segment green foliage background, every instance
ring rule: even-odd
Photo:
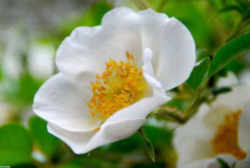
[[[139,168],[175,168],[178,156],[174,149],[172,140],[174,135],[174,128],[169,127],[169,123],[174,122],[178,124],[184,124],[195,114],[203,102],[211,102],[220,94],[230,91],[230,88],[217,88],[216,83],[218,79],[225,76],[228,72],[232,72],[239,76],[243,70],[249,69],[249,63],[250,35],[249,31],[250,13],[250,2],[247,0],[123,0],[124,5],[132,8],[136,10],[141,10],[147,8],[152,8],[159,12],[165,13],[171,17],[175,17],[182,21],[189,29],[194,37],[197,48],[197,65],[194,69],[189,79],[180,87],[173,89],[174,98],[169,102],[155,111],[149,116],[149,120],[156,119],[159,124],[146,123],[142,128],[144,135],[137,133],[128,138],[112,144],[101,147],[85,155],[76,155],[62,142],[48,133],[46,127],[46,122],[35,116],[30,117],[25,123],[23,119],[27,112],[32,107],[33,98],[38,89],[46,79],[40,79],[30,73],[27,65],[29,43],[21,54],[20,53],[23,70],[17,78],[10,78],[3,70],[3,63],[0,59],[0,100],[11,106],[10,116],[6,122],[0,126],[0,165],[10,165],[14,167],[55,168]],[[65,37],[69,35],[73,29],[79,26],[92,26],[99,25],[104,14],[116,6],[111,1],[100,0],[92,4],[92,5],[80,15],[70,20],[65,20],[63,24],[56,27],[53,32],[44,30],[44,36],[34,39],[37,44],[53,47],[55,51]],[[152,146],[156,161],[152,162],[152,156],[150,153]],[[36,158],[36,153],[40,156]]]

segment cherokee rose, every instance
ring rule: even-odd
[[[100,146],[125,138],[137,131],[146,120],[146,116],[154,109],[170,99],[166,94],[166,91],[178,86],[186,80],[192,71],[195,61],[195,46],[194,41],[190,33],[185,26],[176,19],[167,17],[166,15],[157,13],[150,9],[138,12],[135,12],[128,8],[117,8],[107,13],[103,18],[101,26],[91,27],[80,27],[75,29],[70,36],[65,39],[57,51],[56,64],[59,70],[58,74],[52,77],[43,85],[35,96],[33,108],[36,114],[48,121],[48,128],[49,132],[58,137],[71,147],[75,153],[82,154]]]

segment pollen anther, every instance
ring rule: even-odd
[[[122,61],[118,62],[110,58],[108,62],[106,62],[106,68],[104,72],[96,75],[96,82],[91,82],[92,92],[92,97],[89,102],[88,106],[90,115],[95,119],[104,121],[113,114],[118,111],[136,102],[145,96],[148,87],[143,75],[141,67],[138,67],[135,62],[134,56],[128,52],[126,52],[127,61]]]

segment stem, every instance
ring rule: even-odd
[[[158,12],[162,12],[164,9],[165,5],[167,2],[167,0],[161,0],[158,6],[157,10]]]
[[[187,108],[185,112],[184,123],[186,122],[192,117],[196,114],[200,106],[204,101],[202,99],[200,95],[197,95],[194,100],[192,104]]]
[[[245,25],[249,24],[250,20],[250,19],[245,19],[243,18],[236,27],[234,31],[230,37],[229,37],[227,41],[229,41],[233,39],[235,37],[241,32]]]
[[[152,143],[145,134],[142,128],[141,128],[138,130],[138,134],[143,138],[146,145],[146,150],[152,162],[155,162],[155,151],[154,147]]]
[[[185,122],[184,117],[181,112],[178,112],[178,110],[173,111],[169,111],[167,108],[163,107],[161,107],[157,112],[152,114],[152,116],[156,117],[157,119],[164,120],[162,119],[167,120],[169,120],[173,122],[179,123],[180,124],[184,124]]]
[[[135,5],[141,10],[147,9],[151,7],[150,6],[145,0],[132,0],[130,1],[134,2]]]

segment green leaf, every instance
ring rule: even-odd
[[[32,136],[35,142],[40,148],[47,157],[51,157],[58,152],[58,150],[60,146],[60,141],[56,138],[47,132],[47,125],[46,121],[45,121],[40,118],[36,116],[34,116],[30,118],[29,123],[29,128]]]
[[[195,90],[199,88],[203,82],[206,77],[207,77],[210,64],[211,60],[207,58],[203,60],[200,64],[195,67],[187,81],[187,83],[191,88]]]
[[[245,50],[250,48],[250,33],[249,33],[241,35],[237,38],[234,39],[226,44],[221,48],[219,50],[214,57],[210,67],[209,73],[209,77],[213,75],[224,68],[227,65],[240,53]]]
[[[82,168],[82,165],[81,164],[73,163],[68,163],[66,164],[65,164],[61,166],[57,167],[60,168]]]
[[[236,58],[238,59],[233,59],[227,66],[226,65],[224,69],[227,71],[233,72],[234,73],[238,75],[239,74],[246,68],[247,68],[247,64],[245,60],[244,59],[240,59]]]
[[[0,129],[0,165],[14,165],[27,163],[31,162],[32,148],[32,142],[27,130],[23,127],[19,125],[15,124],[7,124],[9,125],[2,126]]]

